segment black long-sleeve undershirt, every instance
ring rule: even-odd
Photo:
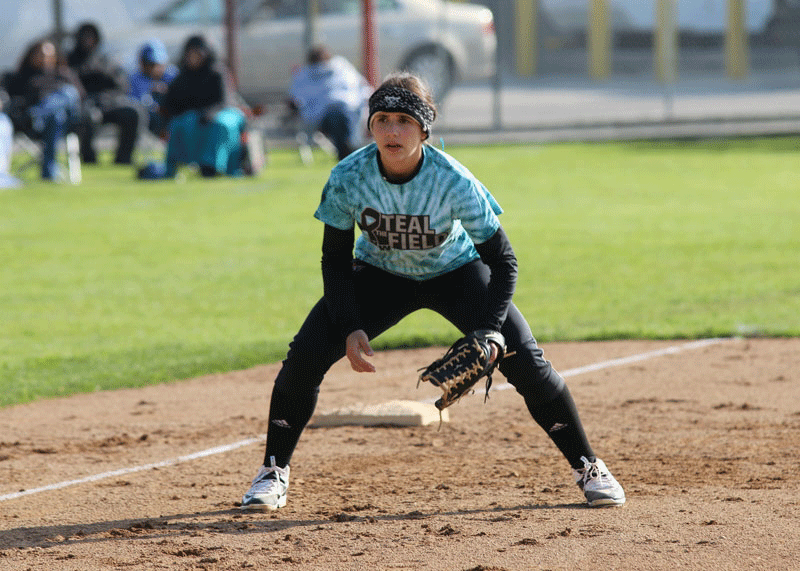
[[[508,310],[515,290],[518,273],[517,260],[509,240],[502,227],[499,227],[493,236],[485,242],[475,245],[476,249],[482,260],[490,269],[491,273],[489,285],[489,301],[484,322],[483,328],[499,331],[506,318]]]
[[[326,306],[333,322],[337,325],[344,336],[359,329],[364,329],[356,297],[352,274],[354,238],[354,229],[342,230],[326,224],[325,226],[322,247],[322,262],[323,290]]]

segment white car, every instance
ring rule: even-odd
[[[488,8],[474,4],[436,0],[374,0],[378,50],[379,80],[392,71],[406,69],[425,76],[437,98],[441,98],[456,81],[489,79],[494,73],[497,43],[492,12]],[[292,71],[305,62],[305,0],[241,0],[239,10],[239,62],[238,77],[240,94],[251,104],[274,102],[285,96],[290,84]],[[176,0],[128,33],[108,37],[108,46],[119,61],[131,68],[135,67],[139,45],[151,38],[159,38],[164,42],[172,60],[177,63],[185,40],[193,34],[202,34],[216,50],[219,57],[225,57],[225,0]],[[316,25],[318,42],[327,44],[333,53],[344,56],[362,70],[362,0],[320,0]]]

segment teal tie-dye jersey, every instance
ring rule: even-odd
[[[412,180],[402,184],[392,184],[382,177],[377,160],[377,146],[373,143],[348,156],[334,168],[323,190],[321,202],[315,213],[316,218],[335,228],[346,230],[358,225],[361,233],[356,242],[355,257],[392,273],[419,280],[429,279],[453,270],[479,257],[474,245],[488,240],[500,227],[498,216],[503,211],[490,193],[465,167],[446,153],[427,145],[423,145],[424,159],[420,170]]]

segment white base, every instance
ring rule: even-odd
[[[310,426],[315,427],[323,427],[353,425],[362,426],[390,425],[395,426],[424,426],[440,422],[439,412],[434,405],[408,400],[396,400],[375,405],[365,405],[359,404],[351,405],[335,410],[316,415],[311,419]],[[441,416],[441,422],[449,422],[449,410],[443,410]]]

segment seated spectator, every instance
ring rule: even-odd
[[[19,119],[19,123],[26,123],[26,130],[32,132],[43,141],[41,172],[42,179],[51,180],[58,178],[59,172],[56,156],[58,142],[66,135],[68,131],[81,123],[81,97],[84,92],[80,81],[66,66],[59,64],[57,52],[54,43],[48,40],[42,40],[31,45],[24,55],[16,72],[6,81],[9,97],[22,99],[26,108],[25,116]]]
[[[246,115],[237,105],[235,93],[227,87],[226,74],[215,67],[215,56],[202,36],[193,36],[185,43],[178,76],[170,83],[160,109],[167,120],[168,139],[165,165],[150,164],[139,172],[140,178],[154,178],[173,177],[179,165],[198,164],[202,176],[231,175],[242,174],[242,160],[244,156],[242,137],[246,127]]]
[[[139,70],[130,75],[128,94],[143,105],[149,111],[149,130],[153,133],[160,136],[166,127],[160,108],[168,86],[178,74],[178,68],[169,63],[168,56],[163,43],[156,38],[142,45],[139,56]]]
[[[365,114],[372,89],[368,82],[348,60],[341,56],[332,56],[327,46],[317,46],[309,50],[306,64],[294,75],[289,94],[291,98],[290,104],[299,112],[301,118],[309,128],[322,133],[329,138],[336,148],[339,160],[343,159],[360,145],[361,135],[359,131],[362,119]]]
[[[128,96],[127,75],[123,68],[106,54],[101,47],[102,36],[98,27],[92,23],[84,23],[78,29],[75,35],[75,47],[68,55],[67,63],[77,74],[87,93],[89,102],[98,115],[97,122],[103,124],[116,124],[119,129],[119,139],[115,159],[115,164],[131,164],[140,126],[146,124],[146,114],[143,108]],[[85,163],[97,163],[97,157],[94,144],[95,131],[93,122],[86,122],[85,128],[81,130],[81,156]]]

